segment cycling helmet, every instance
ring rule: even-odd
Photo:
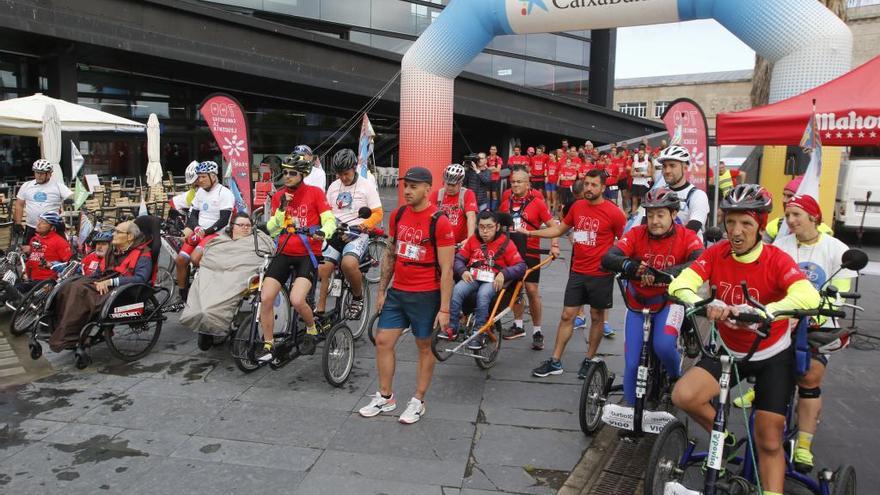
[[[48,160],[43,159],[39,159],[34,161],[32,167],[32,171],[37,172],[52,172],[53,168],[51,164]]]
[[[295,170],[305,176],[311,172],[312,168],[312,162],[303,155],[297,154],[293,154],[285,157],[282,163],[282,168]]]
[[[745,211],[768,212],[772,209],[772,198],[770,194],[763,186],[756,184],[741,184],[734,187],[721,201],[719,207],[723,211]]]
[[[335,153],[332,160],[333,167],[335,172],[338,173],[353,169],[357,166],[358,160],[353,150],[347,148],[343,148]]]
[[[41,219],[56,227],[63,226],[64,222],[60,214],[54,211],[47,211],[39,215],[39,219]]]
[[[94,234],[91,239],[91,244],[93,245],[97,243],[104,242],[108,243],[112,241],[113,235],[113,231],[101,231]]]
[[[464,179],[465,175],[465,169],[461,164],[453,163],[448,166],[445,170],[443,175],[443,179],[444,183],[449,184],[457,184],[461,183]]]
[[[681,146],[673,145],[662,150],[657,158],[660,163],[662,163],[668,160],[675,160],[687,163],[690,161],[690,155],[687,149]]]
[[[217,163],[213,161],[203,161],[198,164],[195,170],[196,174],[209,174],[213,173],[215,175],[219,173],[219,167]]]
[[[647,192],[641,206],[646,209],[655,208],[668,208],[673,211],[678,211],[680,208],[680,200],[676,192],[664,187],[658,187]]]
[[[196,171],[199,164],[195,161],[192,161],[187,167],[185,171],[185,181],[187,185],[192,184],[196,181],[197,177],[197,173]]]
[[[302,144],[296,146],[291,154],[296,155],[296,154],[301,155],[309,155],[309,156],[313,155],[313,151],[312,150],[309,146]]]

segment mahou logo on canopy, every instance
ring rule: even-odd
[[[843,116],[838,116],[834,113],[817,113],[818,128],[823,136],[827,138],[835,137],[840,138],[845,136],[849,138],[876,138],[880,129],[880,115],[860,115],[855,111],[851,111]]]

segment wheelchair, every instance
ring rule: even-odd
[[[82,328],[74,356],[76,369],[83,369],[93,362],[88,349],[105,341],[112,355],[126,362],[136,361],[149,353],[158,341],[163,323],[168,319],[164,314],[164,308],[172,297],[168,289],[157,285],[158,262],[161,249],[160,219],[150,216],[141,216],[134,220],[146,238],[150,240],[150,253],[153,264],[153,272],[149,283],[133,283],[114,288],[95,316]],[[28,344],[31,358],[40,359],[43,351],[41,341],[48,339],[55,327],[57,314],[54,304],[61,289],[82,276],[70,276],[53,285],[38,316],[32,326]]]

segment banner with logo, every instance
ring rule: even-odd
[[[244,203],[250,212],[252,204],[250,168],[251,158],[248,137],[248,127],[244,112],[239,102],[232,96],[220,93],[216,93],[205,99],[200,107],[200,112],[207,123],[220,149],[230,172],[231,178],[237,185]]]
[[[689,181],[701,190],[706,191],[707,181],[708,133],[708,127],[705,115],[699,105],[692,100],[685,98],[680,98],[671,103],[662,117],[670,136],[676,136],[679,145],[684,147],[690,152],[690,162],[687,172],[687,177]]]

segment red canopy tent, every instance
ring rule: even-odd
[[[880,55],[853,70],[835,79],[801,94],[776,103],[738,112],[717,114],[716,123],[716,144],[721,145],[799,145],[812,111],[812,101],[816,101],[816,113],[822,144],[828,146],[880,146]]]

